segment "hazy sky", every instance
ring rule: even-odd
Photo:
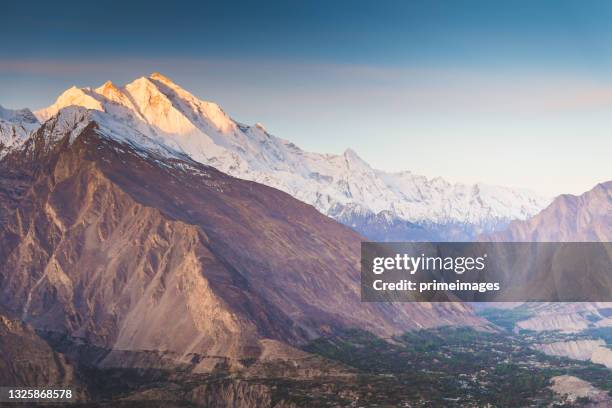
[[[163,6],[151,1],[91,2],[12,2],[3,4],[0,28],[0,105],[37,108],[50,104],[68,86],[97,86],[109,79],[120,84],[158,70],[203,99],[217,101],[233,118],[246,123],[262,122],[271,133],[290,140],[308,150],[339,153],[350,146],[375,167],[388,170],[409,170],[432,177],[439,175],[454,181],[481,182],[531,188],[549,194],[584,192],[598,182],[612,178],[612,32],[612,2],[603,1],[428,1],[288,1],[246,2],[224,1],[164,2]]]

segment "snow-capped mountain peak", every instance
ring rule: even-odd
[[[351,167],[355,170],[360,170],[371,171],[372,169],[370,165],[366,162],[352,149],[348,148],[343,152],[343,156],[347,162],[347,166]]]
[[[234,176],[259,182],[282,190],[305,202],[313,205],[320,211],[331,216],[341,214],[345,223],[352,225],[349,215],[353,213],[362,219],[368,214],[377,215],[384,211],[385,219],[392,217],[412,223],[461,226],[470,231],[469,236],[498,227],[511,220],[528,218],[543,208],[550,201],[532,193],[500,187],[477,185],[453,184],[441,179],[430,179],[407,172],[390,173],[374,169],[353,150],[348,148],[342,155],[321,154],[304,151],[289,141],[273,136],[260,124],[248,126],[235,121],[217,104],[199,99],[160,73],[155,73],[119,87],[109,81],[97,88],[71,88],[62,94],[53,105],[35,113],[39,119],[46,120],[68,106],[78,106],[99,112],[97,120],[105,120],[107,124],[116,123],[150,139],[156,144],[187,155],[196,161],[213,166]]]
[[[70,106],[80,106],[85,108],[103,111],[103,107],[99,100],[92,96],[92,91],[88,88],[78,88],[75,85],[63,92],[57,99],[55,103],[48,107],[34,112],[35,115],[42,123],[58,113],[63,108]]]
[[[125,93],[113,83],[111,81],[107,81],[101,86],[95,89],[95,93],[103,96],[109,100],[118,104],[123,105],[127,105],[133,108],[132,104],[127,94]]]

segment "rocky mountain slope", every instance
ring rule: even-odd
[[[515,221],[510,224],[507,230],[481,237],[483,239],[501,242],[610,242],[612,238],[612,180],[597,185],[592,189],[578,196],[570,195],[560,195],[552,203],[533,218],[525,221]],[[599,327],[612,326],[612,320],[606,311],[612,308],[612,303],[601,302],[533,304],[528,306],[534,316],[529,319],[516,323],[518,327],[531,330],[555,330],[579,332],[595,325]]]
[[[507,230],[483,237],[481,239],[506,242],[609,242],[612,238],[612,180],[597,185],[592,189],[578,196],[570,195],[559,196],[546,208],[534,217],[525,221],[516,221],[510,224]],[[515,305],[525,317],[516,321],[515,330],[527,330],[540,333],[551,332],[566,333],[571,340],[534,345],[538,349],[553,355],[563,355],[570,358],[585,358],[608,367],[612,366],[612,354],[609,348],[612,344],[607,344],[599,337],[612,329],[612,302],[591,302],[569,303],[528,303]],[[593,339],[576,341],[571,337],[578,333]],[[595,284],[610,286],[603,280]]]
[[[548,203],[547,199],[526,191],[486,185],[452,184],[440,178],[431,179],[408,172],[390,173],[374,169],[350,149],[339,155],[306,152],[290,142],[272,135],[260,124],[248,126],[233,120],[215,103],[203,101],[183,89],[161,74],[156,73],[120,87],[108,82],[98,88],[69,88],[52,105],[35,113],[43,122],[65,107],[78,106],[107,113],[124,126],[130,127],[172,149],[184,153],[197,162],[209,165],[236,177],[254,181],[280,189],[300,200],[316,207],[319,211],[340,221],[372,239],[394,239],[398,240],[421,239],[425,236],[440,240],[463,240],[471,238],[478,233],[500,229],[513,219],[525,219],[535,214]]]
[[[501,242],[610,242],[612,235],[612,181],[607,181],[597,185],[592,189],[579,196],[566,194],[555,198],[551,204],[531,219],[522,221],[513,221],[506,230],[491,235],[492,239]]]
[[[14,320],[0,314],[0,383],[4,386],[11,386],[22,387],[35,384],[55,384],[59,386],[71,387],[76,390],[81,388],[74,372],[74,367],[68,362],[64,356],[56,352],[27,325],[18,320]]]
[[[549,343],[536,346],[541,351],[549,355],[566,357],[578,360],[589,360],[612,369],[612,349],[607,348],[605,341],[600,339],[596,340],[581,340],[565,341]]]
[[[257,359],[268,354],[272,343],[279,354],[294,355],[293,347],[340,328],[359,327],[385,337],[411,328],[481,323],[466,306],[458,304],[371,304],[359,302],[359,235],[285,193],[257,183],[233,178],[152,140],[117,121],[109,114],[70,106],[47,121],[18,149],[12,149],[0,162],[0,305],[12,319],[19,319],[51,337],[61,334],[74,342],[105,351],[91,359],[98,367],[187,365],[196,371],[208,372],[220,366],[240,368],[244,359]]]

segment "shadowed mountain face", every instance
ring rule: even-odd
[[[73,368],[66,360],[64,356],[56,352],[29,327],[20,321],[10,319],[0,314],[0,357],[0,383],[4,386],[26,386],[34,384],[54,384],[72,388],[76,391],[81,388],[78,383]]]
[[[579,196],[569,195],[560,195],[546,208],[529,220],[512,222],[506,231],[480,237],[481,240],[503,242],[610,242],[612,238],[612,181],[605,181]],[[612,319],[609,313],[612,307],[611,302],[591,302],[569,303],[530,303],[519,305],[529,317],[516,323],[517,328],[538,331],[582,332],[583,330],[608,328],[612,326]],[[562,286],[564,280],[553,276],[541,276],[539,284],[533,286],[534,290],[546,290],[552,281]],[[592,284],[594,291],[610,285],[610,273],[599,280],[583,280],[584,285]],[[573,255],[568,246],[568,251],[559,254],[558,259],[571,265]],[[576,270],[570,271],[575,274]]]
[[[21,319],[42,332],[61,334],[79,342],[112,352],[96,356],[95,363],[101,367],[145,365],[141,353],[158,353],[155,364],[195,364],[197,371],[210,371],[222,360],[239,365],[238,359],[269,356],[272,343],[275,354],[292,356],[292,349],[320,335],[348,327],[358,327],[385,336],[413,328],[462,324],[480,324],[467,307],[457,304],[416,304],[382,305],[360,303],[359,286],[359,258],[360,236],[287,194],[253,182],[236,179],[185,157],[166,157],[152,149],[143,150],[106,133],[104,128],[84,117],[69,124],[57,118],[49,120],[18,150],[11,151],[0,163],[0,305],[13,318]]]
[[[596,296],[597,293],[607,293],[612,280],[609,269],[590,262],[605,262],[609,257],[609,245],[599,244],[586,245],[566,244],[555,247],[553,256],[540,248],[533,246],[516,261],[515,267],[511,272],[511,277],[518,279],[517,290],[527,298],[545,299],[547,291],[567,294],[580,293],[582,298],[591,293],[593,300],[606,300],[607,296],[602,295]],[[591,190],[579,196],[562,195],[557,198],[545,209],[528,221],[514,221],[506,231],[479,237],[483,241],[508,242],[609,242],[612,237],[612,180],[598,185]],[[500,259],[518,257],[509,253],[511,247],[498,246],[501,253],[496,256]],[[583,268],[589,269],[589,273],[580,273]],[[580,274],[579,280],[575,277]]]
[[[569,195],[562,195],[557,198],[546,208],[529,220],[512,222],[505,231],[489,235],[494,241],[509,242],[607,242],[612,241],[612,180],[599,184],[589,191],[579,196]]]

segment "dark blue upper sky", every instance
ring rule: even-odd
[[[39,108],[50,104],[63,90],[71,86],[98,86],[108,79],[120,84],[159,70],[201,98],[216,101],[236,119],[248,123],[263,122],[272,133],[291,140],[310,151],[339,152],[350,146],[376,167],[391,170],[407,169],[430,176],[443,176],[452,180],[485,182],[528,187],[547,192],[580,192],[611,176],[608,153],[612,148],[612,0],[569,0],[290,1],[90,1],[9,1],[0,6],[0,105]]]
[[[543,0],[483,1],[474,0],[418,1],[165,1],[88,1],[12,1],[3,3],[0,30],[3,40],[0,55],[16,57],[121,55],[140,56],[238,57],[242,56],[401,65],[406,64],[444,63],[465,65],[478,64],[560,64],[571,68],[610,68],[612,45],[612,2],[604,0],[592,1]]]

